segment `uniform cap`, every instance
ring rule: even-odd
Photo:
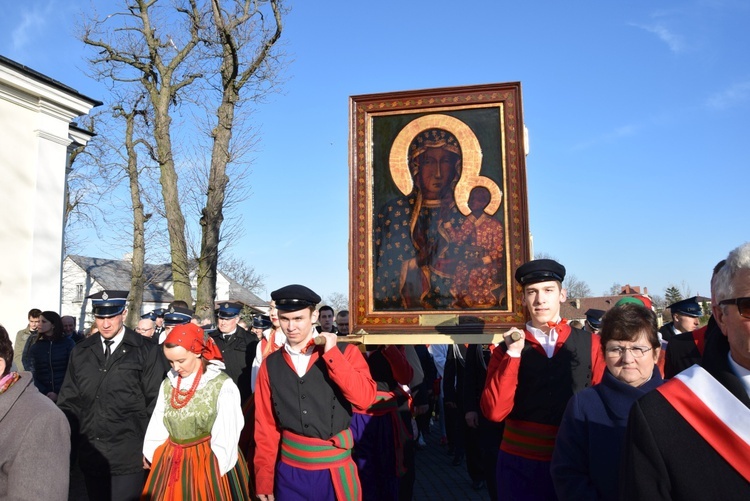
[[[565,275],[565,267],[556,261],[549,259],[538,259],[527,262],[518,267],[515,273],[515,279],[523,286],[536,283],[548,281],[554,281],[563,282]]]
[[[217,317],[224,319],[230,319],[235,317],[239,315],[243,308],[243,306],[241,303],[231,302],[225,302],[220,304],[217,313]]]
[[[167,326],[172,326],[177,325],[186,324],[191,322],[194,311],[183,307],[175,306],[171,306],[164,314],[164,324]]]
[[[271,293],[271,297],[274,301],[277,309],[283,311],[295,311],[315,306],[321,301],[321,297],[316,293],[303,285],[293,284],[281,288]]]
[[[697,301],[697,297],[692,297],[674,303],[669,306],[670,311],[672,314],[677,313],[688,316],[693,317],[699,317],[703,315],[703,312],[701,306]]]
[[[125,309],[127,301],[128,291],[112,290],[103,290],[87,297],[92,300],[92,308],[94,316],[100,318],[109,318],[121,314]]]
[[[253,317],[252,328],[259,328],[264,330],[272,327],[273,323],[268,315],[257,315]]]
[[[141,315],[140,319],[149,319],[153,321],[155,321],[157,317],[157,314],[154,312],[156,311],[152,311]]]
[[[592,309],[587,310],[585,314],[586,315],[586,319],[591,326],[597,329],[601,327],[602,319],[603,314],[604,315],[605,311],[598,309]]]

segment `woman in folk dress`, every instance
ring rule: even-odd
[[[144,456],[144,467],[151,470],[141,499],[176,500],[229,500],[250,499],[248,492],[248,469],[245,461],[238,451],[238,439],[244,423],[238,388],[222,370],[224,366],[220,350],[209,336],[194,323],[175,326],[164,341],[164,352],[172,367],[163,383],[147,430],[143,448]]]

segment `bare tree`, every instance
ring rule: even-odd
[[[222,255],[219,265],[221,272],[232,278],[245,288],[256,294],[260,294],[264,290],[265,286],[264,282],[265,278],[263,275],[257,273],[254,268],[242,260],[233,256]]]
[[[344,310],[348,310],[349,308],[348,296],[342,293],[338,292],[333,292],[325,298],[324,303],[332,307],[337,312]]]
[[[620,294],[622,290],[622,286],[619,282],[614,282],[609,289],[609,290],[605,291],[604,295],[615,296]]]
[[[269,30],[265,25],[265,19],[258,7],[258,3],[249,1],[234,4],[234,9],[226,9],[220,0],[211,0],[213,27],[216,36],[214,42],[221,52],[219,71],[221,79],[221,100],[216,111],[217,121],[212,133],[213,143],[206,204],[200,220],[202,231],[201,252],[198,262],[198,278],[196,311],[207,308],[212,308],[215,295],[221,226],[224,219],[223,212],[226,188],[229,180],[226,174],[226,169],[231,160],[231,140],[236,108],[240,102],[240,92],[252,79],[265,78],[262,70],[267,67],[269,55],[282,33],[282,12],[277,0],[269,0],[274,20]],[[247,63],[241,59],[243,48],[253,40],[253,34],[260,35],[261,41],[253,58]],[[261,24],[247,32],[253,20]]]
[[[568,290],[568,298],[580,298],[589,297],[591,294],[591,290],[586,282],[577,278],[576,275],[568,275],[565,279],[563,283],[563,287]]]
[[[140,194],[138,154],[137,149],[138,145],[144,145],[152,152],[151,145],[144,140],[138,138],[136,134],[136,121],[139,117],[142,121],[147,115],[147,111],[142,107],[145,96],[141,94],[136,96],[130,109],[126,109],[122,104],[114,106],[113,113],[115,117],[125,121],[125,133],[124,144],[126,155],[126,169],[128,177],[131,203],[133,214],[133,248],[131,262],[130,306],[126,320],[126,324],[131,327],[137,325],[142,306],[145,281],[144,275],[145,255],[145,225],[148,220]]]
[[[85,22],[81,39],[96,52],[89,60],[95,76],[115,87],[135,87],[143,90],[150,108],[151,132],[154,142],[153,157],[158,166],[164,217],[168,236],[175,298],[191,303],[190,262],[188,243],[189,228],[181,204],[183,200],[177,170],[178,151],[173,140],[175,128],[180,126],[174,112],[188,106],[191,112],[180,115],[182,121],[205,112],[204,121],[213,125],[205,128],[212,142],[204,202],[199,210],[201,245],[194,257],[197,262],[197,313],[202,309],[213,309],[217,271],[229,180],[226,168],[247,150],[247,144],[238,144],[233,128],[240,122],[237,110],[243,103],[257,102],[274,88],[281,57],[275,49],[282,32],[282,15],[285,11],[280,0],[184,0],[168,3],[157,0],[125,0],[122,11],[100,17],[92,16]],[[202,130],[193,124],[192,130]]]

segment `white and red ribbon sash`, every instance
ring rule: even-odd
[[[720,455],[750,483],[750,410],[704,369],[698,365],[694,365],[657,389],[675,409],[716,451]]]

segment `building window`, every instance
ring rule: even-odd
[[[76,290],[75,301],[83,301],[84,284],[79,284],[77,285],[76,286]]]

